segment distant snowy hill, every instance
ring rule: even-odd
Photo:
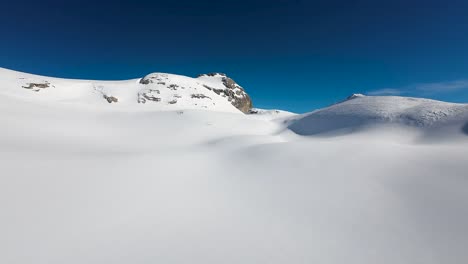
[[[346,100],[326,108],[317,110],[294,118],[290,120],[289,128],[300,135],[311,135],[325,133],[332,133],[351,132],[377,125],[400,125],[430,130],[439,129],[446,127],[453,127],[457,128],[459,132],[464,132],[465,126],[468,122],[468,104],[461,104],[449,103],[427,99],[391,96],[367,96],[356,94],[351,96]]]
[[[164,73],[156,73],[150,74],[141,79],[122,81],[108,81],[74,80],[56,78],[33,75],[0,68],[0,94],[22,98],[26,100],[33,100],[45,102],[57,102],[85,106],[101,106],[111,104],[115,108],[128,110],[139,109],[145,104],[145,109],[166,110],[193,109],[202,109],[229,112],[248,112],[252,106],[251,98],[245,93],[244,89],[227,76],[219,73],[202,75],[196,78]]]

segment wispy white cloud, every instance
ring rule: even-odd
[[[391,95],[414,94],[429,95],[440,94],[459,91],[464,90],[468,90],[468,80],[463,79],[461,80],[449,81],[443,82],[425,83],[421,83],[410,85],[404,87],[398,88],[386,88],[374,90],[367,92],[368,95]]]
[[[426,83],[418,84],[414,85],[414,90],[427,93],[439,93],[452,92],[461,90],[468,89],[468,80],[456,80],[454,81],[444,82],[430,83]]]
[[[374,90],[366,93],[369,95],[399,95],[403,92],[401,90],[392,88],[385,88],[383,89]]]

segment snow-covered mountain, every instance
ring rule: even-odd
[[[465,132],[465,128],[468,123],[468,104],[461,104],[449,103],[427,99],[392,96],[367,96],[356,94],[349,97],[344,101],[323,109],[321,109],[292,118],[289,122],[289,128],[293,131],[301,135],[311,135],[325,133],[345,133],[354,132],[358,130],[384,125],[399,125],[433,131],[450,127],[454,128],[460,132]]]
[[[144,109],[161,110],[202,109],[229,112],[242,112],[247,113],[252,107],[252,101],[241,86],[225,75],[217,73],[201,75],[197,78],[193,78],[184,76],[164,73],[156,73],[150,74],[140,79],[121,81],[101,81],[64,79],[40,76],[23,73],[0,68],[0,94],[18,97],[25,99],[52,103],[56,102],[72,104],[78,106],[88,106],[101,107],[110,104],[115,108],[128,110],[142,109],[142,105],[146,105]]]

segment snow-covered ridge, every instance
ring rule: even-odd
[[[342,102],[338,103],[326,108],[317,110],[300,116],[290,120],[289,128],[295,132],[302,135],[309,135],[341,131],[355,131],[362,128],[375,125],[388,124],[393,124],[428,129],[440,128],[446,126],[454,126],[463,131],[463,127],[468,123],[468,104],[463,104],[449,103],[427,99],[392,96],[375,96],[353,95]]]
[[[201,109],[228,112],[247,112],[253,106],[250,98],[241,86],[225,75],[202,75],[197,78],[165,73],[152,73],[140,79],[117,81],[72,80],[34,75],[0,68],[0,94],[23,98],[27,100],[44,101],[49,103],[57,102],[83,106],[104,106],[108,109],[110,103],[114,108],[141,109],[144,104],[145,109],[168,110],[193,109]]]
[[[282,122],[286,128],[300,135],[312,135],[326,133],[354,132],[366,127],[390,124],[402,125],[430,130],[451,127],[468,135],[468,105],[442,102],[427,99],[391,96],[367,96],[360,94],[353,94],[343,101],[322,109],[301,115],[279,110],[267,110],[252,108],[252,101],[243,88],[230,78],[221,73],[201,74],[197,78],[165,73],[151,73],[140,79],[117,81],[101,81],[64,79],[34,75],[0,68],[0,96],[7,96],[29,102],[40,102],[50,105],[58,103],[73,106],[82,106],[103,109],[119,109],[125,111],[140,111],[144,110],[169,111],[196,109],[248,114],[252,118],[268,121]]]

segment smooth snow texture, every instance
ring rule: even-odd
[[[16,264],[191,263],[253,263],[392,264],[439,263],[463,264],[468,262],[468,205],[468,180],[467,173],[468,141],[461,128],[448,131],[445,136],[460,135],[449,141],[420,142],[418,138],[427,130],[406,126],[380,126],[339,137],[298,136],[286,128],[294,117],[286,116],[284,120],[224,111],[137,109],[116,108],[107,102],[101,107],[76,107],[75,103],[56,103],[51,99],[37,99],[44,91],[16,94],[8,80],[3,78],[0,92],[0,263]],[[377,111],[381,104],[367,105],[369,99],[358,104],[356,115]],[[78,98],[81,92],[79,83],[88,86],[89,81],[77,81],[76,95],[73,87],[62,86]],[[388,112],[396,113],[407,106],[385,106]],[[72,98],[64,91],[63,98]]]
[[[375,126],[379,126],[384,124],[401,125],[411,127],[415,127],[430,133],[450,127],[456,130],[451,136],[459,134],[463,131],[462,127],[468,123],[468,105],[442,102],[427,99],[390,96],[372,96],[354,95],[349,97],[346,101],[297,117],[291,118],[289,128],[295,132],[302,135],[311,135],[331,133],[346,133]]]

